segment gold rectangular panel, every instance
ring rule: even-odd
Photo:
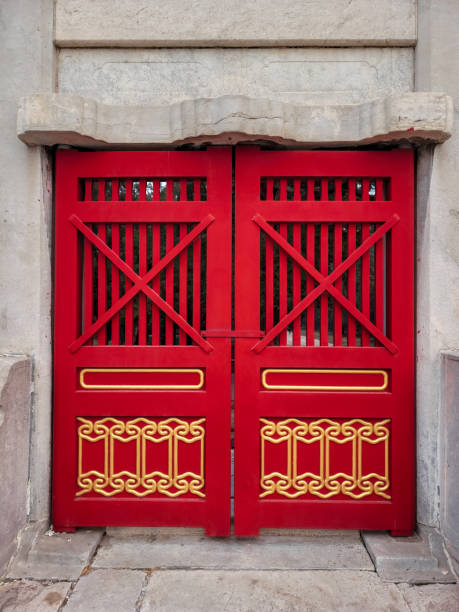
[[[261,382],[263,388],[269,390],[301,390],[324,391],[383,391],[387,389],[389,380],[387,371],[371,369],[366,370],[358,369],[282,369],[270,368],[262,371]],[[325,385],[315,384],[306,385],[282,384],[270,384],[267,380],[268,374],[334,374],[363,375],[367,374],[372,375],[380,375],[382,378],[380,385],[351,385],[329,384]]]
[[[83,389],[96,390],[198,390],[202,388],[204,384],[204,370],[197,368],[84,368],[80,371],[79,378],[80,385]],[[85,382],[85,376],[92,373],[103,374],[103,373],[136,374],[198,374],[198,380],[196,383],[176,384],[126,384],[121,383],[117,384],[93,383],[89,383]]]

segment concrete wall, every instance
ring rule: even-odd
[[[419,39],[416,51],[415,87],[420,91],[443,91],[452,96],[455,109],[456,127],[450,140],[434,148],[422,148],[419,152],[418,175],[417,232],[417,417],[418,485],[418,520],[425,524],[438,526],[440,518],[440,494],[439,464],[440,450],[444,444],[444,434],[439,430],[441,381],[440,370],[441,363],[440,350],[459,348],[459,134],[457,124],[459,101],[459,81],[455,75],[459,74],[459,38],[456,25],[459,19],[459,3],[455,0],[420,0],[418,21]]]
[[[0,130],[2,137],[0,156],[0,354],[20,353],[30,356],[34,365],[33,402],[24,403],[20,394],[30,397],[31,388],[28,376],[18,377],[13,385],[24,385],[22,392],[18,387],[10,398],[9,411],[18,410],[17,418],[25,425],[4,429],[0,452],[1,482],[12,485],[7,495],[2,491],[2,500],[9,498],[9,510],[5,515],[2,501],[2,526],[14,537],[20,522],[26,517],[32,520],[48,516],[51,419],[51,335],[50,330],[51,280],[50,272],[51,218],[50,196],[51,178],[47,155],[38,147],[28,147],[18,140],[16,134],[17,103],[20,96],[31,93],[52,90],[54,86],[54,55],[52,39],[53,0],[3,0],[0,4],[0,55],[3,68],[0,72]],[[14,373],[14,361],[10,364],[7,357],[3,367],[13,369],[4,375],[5,384]],[[28,484],[20,496],[14,489],[20,482],[22,487]],[[32,432],[32,449],[29,457],[29,428]],[[12,469],[17,471],[16,478],[9,480]]]

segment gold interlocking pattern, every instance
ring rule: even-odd
[[[79,489],[75,495],[80,496],[92,492],[108,497],[123,493],[128,493],[138,497],[142,497],[156,493],[173,498],[188,493],[205,498],[204,457],[205,418],[189,422],[175,418],[157,421],[141,417],[126,421],[110,417],[94,420],[78,417],[78,471],[77,484]],[[168,469],[167,473],[158,470],[147,472],[147,457],[150,445],[166,445]],[[179,463],[187,463],[183,455],[184,445],[197,445],[197,454],[200,464],[199,473],[189,471],[179,472]],[[120,465],[126,455],[126,443],[135,443],[135,472],[127,470],[115,471],[115,467]],[[103,466],[94,465],[94,469],[83,471],[83,465],[87,466],[94,456],[88,444],[93,448],[96,443],[103,444]]]
[[[280,421],[260,419],[261,423],[261,498],[274,494],[279,494],[289,498],[295,498],[308,494],[327,499],[341,493],[357,500],[374,494],[388,500],[392,497],[387,493],[390,486],[389,475],[389,427],[390,419],[379,421],[367,421],[355,419],[340,422],[327,419],[307,421],[292,418]],[[301,445],[315,445],[320,473],[308,472],[298,473],[298,456],[301,451]],[[286,443],[286,455],[282,462],[286,467],[286,473],[275,471],[264,473],[271,446],[276,445]],[[381,459],[384,465],[384,475],[373,472],[364,473],[365,451],[369,445],[379,445]],[[351,472],[342,471],[330,473],[334,450],[339,448],[335,445],[349,445]]]

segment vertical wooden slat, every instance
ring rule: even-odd
[[[174,263],[172,260],[166,268],[166,300],[171,307],[174,308]],[[166,226],[166,254],[174,247],[174,227],[172,223],[168,223]],[[165,326],[166,336],[165,341],[167,345],[172,345],[174,342],[174,329],[173,322],[166,316]],[[169,187],[169,180],[168,185]]]
[[[146,200],[146,181],[144,178],[143,180],[139,180],[139,199],[138,197],[139,202],[145,202]]]
[[[127,202],[131,202],[133,197],[132,194],[132,179],[126,179],[125,183],[126,191],[126,195],[125,199]]]
[[[320,346],[328,346],[328,293],[322,292],[320,299]],[[320,230],[320,250],[321,272],[324,276],[328,276],[328,238],[329,232],[328,223],[322,223]],[[324,193],[322,189],[322,198],[323,200]]]
[[[93,278],[92,257],[93,247],[89,240],[85,238],[84,241],[84,315],[84,331],[92,324],[93,320]],[[92,343],[92,339],[89,339],[88,343]]]
[[[314,317],[315,301],[308,307],[306,316],[307,336],[306,346],[314,346],[315,342],[315,319]],[[315,228],[314,223],[307,223],[307,260],[314,266],[315,264]],[[311,276],[307,273],[306,286],[306,293],[309,294],[314,288],[314,282]],[[309,179],[308,182],[308,198],[310,197],[309,186]]]
[[[138,321],[139,345],[146,345],[147,341],[147,332],[146,325],[147,321],[146,310],[146,297],[143,292],[139,292],[138,313]],[[139,223],[139,274],[142,278],[147,273],[147,246],[146,225],[143,223]]]
[[[194,195],[194,201],[201,201],[200,185],[201,183],[200,179],[196,179],[193,181]]]
[[[377,178],[376,181],[376,201],[383,201],[384,199],[384,194],[383,179],[381,178]]]
[[[179,313],[186,321],[187,317],[187,249],[184,249],[180,255],[179,262]],[[180,329],[179,330],[179,345],[186,345],[187,334]],[[187,235],[187,227],[185,223],[180,223],[180,241]]]
[[[272,239],[266,236],[266,332],[272,329],[274,324],[273,319],[273,304],[274,300],[273,285],[273,244]],[[272,198],[272,191],[271,196]]]
[[[115,202],[115,201],[119,201],[119,180],[117,179],[113,179],[112,182],[112,201]]]
[[[187,201],[187,180],[185,179],[181,179],[180,182],[180,201],[182,202]]]
[[[84,201],[92,201],[92,179],[84,179]]]
[[[299,266],[293,261],[293,308],[300,301],[301,285],[301,272]],[[293,321],[293,346],[301,346],[301,315]],[[293,223],[293,246],[297,252],[301,254],[301,225],[298,223]],[[295,185],[298,183],[295,180]]]
[[[112,268],[112,305],[114,305],[119,298],[120,273],[117,267],[113,265]],[[120,345],[120,331],[119,324],[120,320],[119,311],[112,317],[112,345]],[[119,228],[119,223],[112,223],[112,250],[119,255],[120,251]],[[112,198],[113,196],[113,182],[112,184]]]
[[[152,201],[159,201],[160,199],[160,179],[157,178],[152,181],[153,185],[153,188]]]
[[[334,299],[334,346],[342,346],[342,306]],[[342,223],[336,223],[334,230],[334,267],[336,268],[342,261]],[[342,290],[342,277],[339,277],[335,283],[336,288],[341,294]],[[340,184],[339,188],[341,192],[341,186],[341,181],[335,181]],[[334,189],[337,189],[336,185]],[[341,200],[341,194],[339,197]]]
[[[200,332],[200,323],[201,301],[201,241],[199,236],[193,243],[193,326],[196,331]]]
[[[287,314],[287,257],[284,250],[279,247],[279,321]],[[279,335],[280,346],[287,346],[287,330],[285,327]],[[283,239],[287,240],[287,223],[280,223],[279,232]]]
[[[336,178],[335,181],[335,201],[337,202],[341,202],[342,200],[342,179],[340,178]]]
[[[364,178],[363,180],[362,178],[362,201],[369,201],[370,198],[369,193],[370,181],[368,178]]]
[[[105,201],[105,181],[104,179],[100,179],[98,182],[98,201]]]
[[[104,313],[106,309],[106,277],[105,256],[100,252],[98,252],[98,318],[100,318]],[[97,339],[98,345],[106,345],[106,327],[104,324],[97,334]],[[106,240],[106,228],[105,224],[101,223],[98,226],[98,236],[105,244]]]
[[[327,201],[329,200],[328,189],[328,179],[326,178],[322,178],[321,181],[321,198],[319,198],[323,201]]]
[[[131,300],[125,305],[125,345],[132,345],[134,340],[133,335],[133,301]],[[133,227],[132,223],[127,223],[125,226],[125,246],[126,256],[125,260],[128,266],[133,267]],[[126,278],[126,291],[133,286],[132,281]]]
[[[293,197],[294,201],[301,201],[301,179],[299,178],[295,178],[294,181],[294,193]]]
[[[167,179],[166,186],[166,200],[169,202],[173,202],[174,200],[173,187],[174,181],[171,179]]]
[[[356,200],[356,179],[354,178],[349,178],[349,202],[355,202]]]
[[[314,201],[315,199],[314,187],[315,183],[315,179],[313,178],[308,178],[307,181],[307,201]]]
[[[274,180],[271,178],[267,178],[266,181],[266,200],[268,201],[272,201],[274,197],[273,192]]]
[[[154,222],[152,230],[152,268],[160,261],[160,224]],[[152,304],[152,345],[156,346],[160,345],[160,319],[158,307],[154,304]],[[160,296],[160,275],[158,274],[153,280],[152,285],[152,289]]]
[[[285,178],[281,178],[280,181],[280,201],[286,201],[287,199],[287,179]]]
[[[348,300],[355,306],[356,300],[356,263],[348,269]],[[348,256],[352,254],[356,247],[356,223],[350,223],[348,227]],[[348,346],[356,346],[356,330],[355,319],[350,315],[348,315]],[[349,179],[354,181],[354,195],[355,193],[355,179]]]
[[[370,254],[369,250],[362,256],[361,280],[362,302],[362,312],[369,320],[370,316]],[[362,346],[370,346],[370,334],[362,324]],[[370,236],[370,227],[368,223],[362,223],[362,242]]]
[[[384,332],[384,304],[385,300],[384,293],[384,288],[385,280],[384,281],[385,270],[384,238],[382,238],[375,244],[375,324],[380,330]]]

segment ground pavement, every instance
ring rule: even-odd
[[[305,531],[282,532],[265,530],[258,539],[209,539],[198,530],[150,529],[82,529],[73,534],[56,534],[31,526],[22,533],[19,552],[0,583],[0,612],[88,612],[97,611],[122,612],[227,610],[244,611],[308,611],[351,610],[403,612],[440,611],[454,612],[459,609],[459,588],[453,564],[435,536],[428,530],[410,539],[392,539],[386,534],[361,534],[357,532]]]

